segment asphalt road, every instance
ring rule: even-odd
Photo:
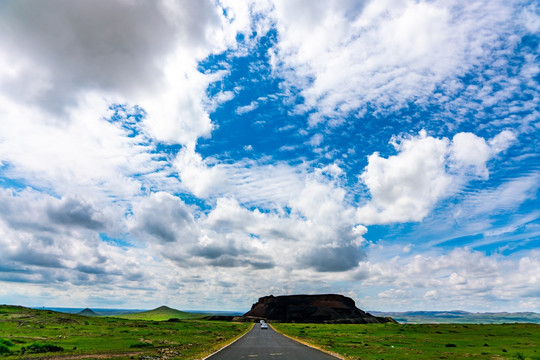
[[[256,324],[248,333],[231,345],[225,348],[213,355],[207,358],[207,360],[237,360],[241,359],[260,360],[336,360],[338,358],[304,345],[282,335],[270,328],[266,329],[261,329],[260,324]]]

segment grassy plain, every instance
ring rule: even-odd
[[[540,325],[536,324],[418,324],[371,324],[365,325],[335,324],[289,324],[281,323],[272,325],[276,330],[307,343],[313,344],[322,349],[342,355],[345,359],[382,359],[386,360],[395,359],[520,359],[540,360]]]
[[[91,317],[13,306],[0,306],[0,357],[7,359],[18,359],[22,357],[26,359],[102,359],[106,358],[127,359],[199,359],[211,353],[245,332],[251,324],[242,323],[196,320],[161,321],[143,320],[134,320],[106,317]]]

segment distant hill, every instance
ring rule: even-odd
[[[510,313],[506,312],[492,313],[474,313],[455,310],[457,311],[422,311],[400,312],[388,312],[370,311],[371,314],[378,316],[388,316],[400,323],[476,323],[489,324],[508,323],[533,323],[540,324],[540,314],[532,312],[528,312]]]
[[[81,311],[77,313],[77,315],[90,316],[101,316],[98,314],[92,310],[88,308],[86,308]]]
[[[115,317],[127,319],[151,320],[158,321],[163,321],[171,319],[193,319],[201,317],[201,314],[196,314],[185,312],[167,307],[168,306],[161,306],[157,308],[152,310],[134,313],[117,315]]]

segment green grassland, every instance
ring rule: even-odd
[[[536,324],[385,324],[350,325],[346,324],[281,324],[272,324],[275,329],[285,334],[314,345],[322,349],[342,355],[345,359],[382,359],[387,360],[396,359],[521,359],[540,360],[540,325]]]
[[[115,315],[114,317],[125,319],[151,320],[156,321],[162,321],[172,319],[192,319],[201,318],[205,316],[203,315],[190,313],[170,308],[166,306],[162,306],[153,310],[141,312],[127,314]]]
[[[159,321],[147,320],[134,320],[109,317],[87,317],[79,315],[32,309],[15,306],[0,306],[0,357],[8,359],[35,359],[102,359],[106,358],[127,359],[199,359],[215,351],[233,339],[241,335],[249,328],[250,324],[229,322],[196,320]]]

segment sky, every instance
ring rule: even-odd
[[[22,1],[0,1],[0,303],[38,306],[152,309],[163,304],[182,310],[247,310],[259,297],[269,295],[337,293],[353,298],[360,309],[387,311],[426,310],[507,311],[540,311],[540,134],[540,7],[537,1],[503,0],[162,0]]]

